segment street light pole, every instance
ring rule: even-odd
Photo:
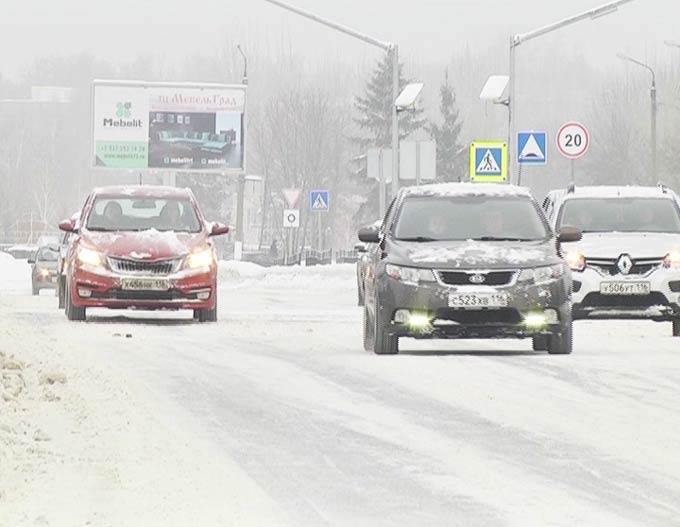
[[[651,167],[653,177],[656,177],[657,173],[657,119],[658,107],[657,98],[656,75],[654,70],[652,67],[645,63],[629,56],[622,54],[618,54],[617,57],[622,60],[632,63],[649,71],[652,77],[652,82],[650,90],[651,110],[651,128],[650,132],[651,142]]]
[[[235,241],[241,244],[240,250],[235,251],[235,259],[241,259],[242,245],[244,241],[245,233],[244,225],[245,219],[245,170],[238,174],[237,189],[237,206],[236,229]],[[248,81],[247,65],[248,63],[247,58],[239,43],[236,47],[243,59],[244,65],[242,80],[243,85],[247,87]],[[244,108],[244,113],[243,134],[247,134],[247,113]],[[246,144],[244,140],[242,144]]]
[[[360,40],[366,43],[379,48],[391,55],[393,72],[391,116],[392,122],[392,187],[395,194],[399,184],[399,138],[397,109],[395,103],[399,95],[399,57],[398,48],[396,44],[380,40],[343,25],[318,16],[307,11],[278,0],[263,0],[303,17]],[[384,173],[381,169],[380,176],[379,203],[380,217],[384,217],[386,206],[386,179]]]
[[[613,13],[617,11],[619,6],[635,0],[615,0],[600,6],[542,27],[532,31],[512,36],[510,40],[510,81],[508,103],[509,114],[508,147],[509,154],[512,158],[509,165],[513,168],[517,158],[512,153],[511,146],[513,142],[515,131],[515,120],[517,112],[516,99],[516,48],[525,42],[532,40],[570,25],[589,19],[593,20]],[[519,172],[516,179],[518,185],[521,183]]]

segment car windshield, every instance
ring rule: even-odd
[[[46,262],[53,262],[57,261],[58,257],[58,252],[52,249],[47,247],[42,247],[38,252],[36,260]]]
[[[647,232],[680,233],[680,211],[673,200],[662,198],[573,198],[566,201],[562,209],[559,221],[559,226],[571,226],[580,228],[584,232]]]
[[[408,197],[403,204],[393,233],[398,240],[421,242],[446,240],[519,241],[533,241],[544,240],[550,236],[550,232],[535,203],[528,197],[477,196],[435,197]]]
[[[103,197],[95,200],[87,221],[87,229],[91,231],[111,232],[118,231],[139,231],[153,229],[160,231],[189,232],[200,232],[201,228],[197,214],[190,200],[185,199],[112,197]]]

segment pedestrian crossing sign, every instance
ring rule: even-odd
[[[507,143],[503,142],[473,142],[470,148],[470,181],[475,182],[489,182],[494,183],[507,181],[508,171],[508,152]]]

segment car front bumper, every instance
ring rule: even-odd
[[[573,298],[573,315],[575,319],[646,319],[665,321],[680,317],[680,271],[659,267],[643,275],[608,275],[588,266],[583,272],[573,272],[574,287]],[[601,293],[602,283],[617,282],[631,284],[642,281],[649,284],[649,294],[609,295]]]
[[[411,337],[420,339],[501,338],[523,338],[560,332],[566,323],[571,322],[570,284],[567,278],[553,281],[539,285],[517,283],[508,287],[491,288],[446,286],[439,283],[412,285],[384,276],[379,281],[379,305],[375,306],[388,334],[400,337]],[[489,292],[504,292],[508,297],[508,306],[501,308],[449,308],[449,297],[450,293]],[[429,321],[427,325],[415,327],[409,323],[399,323],[394,320],[399,309],[425,315]],[[528,323],[527,316],[546,313],[549,309],[557,314],[555,322],[535,325]]]
[[[99,307],[115,309],[127,309],[131,308],[152,310],[157,309],[175,310],[186,309],[213,309],[216,304],[216,271],[214,267],[193,272],[181,272],[166,276],[133,276],[116,274],[106,270],[81,267],[75,270],[71,292],[71,300],[76,307]],[[168,290],[125,290],[122,284],[124,278],[134,278],[167,279],[169,286]]]

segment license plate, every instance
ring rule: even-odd
[[[170,287],[168,279],[143,278],[123,278],[121,284],[122,290],[140,290],[163,291],[167,291]]]
[[[603,295],[648,295],[651,291],[651,286],[649,282],[603,282],[600,287],[600,293]]]
[[[462,293],[458,294],[449,294],[449,307],[456,308],[493,308],[508,307],[508,295],[501,293]]]

